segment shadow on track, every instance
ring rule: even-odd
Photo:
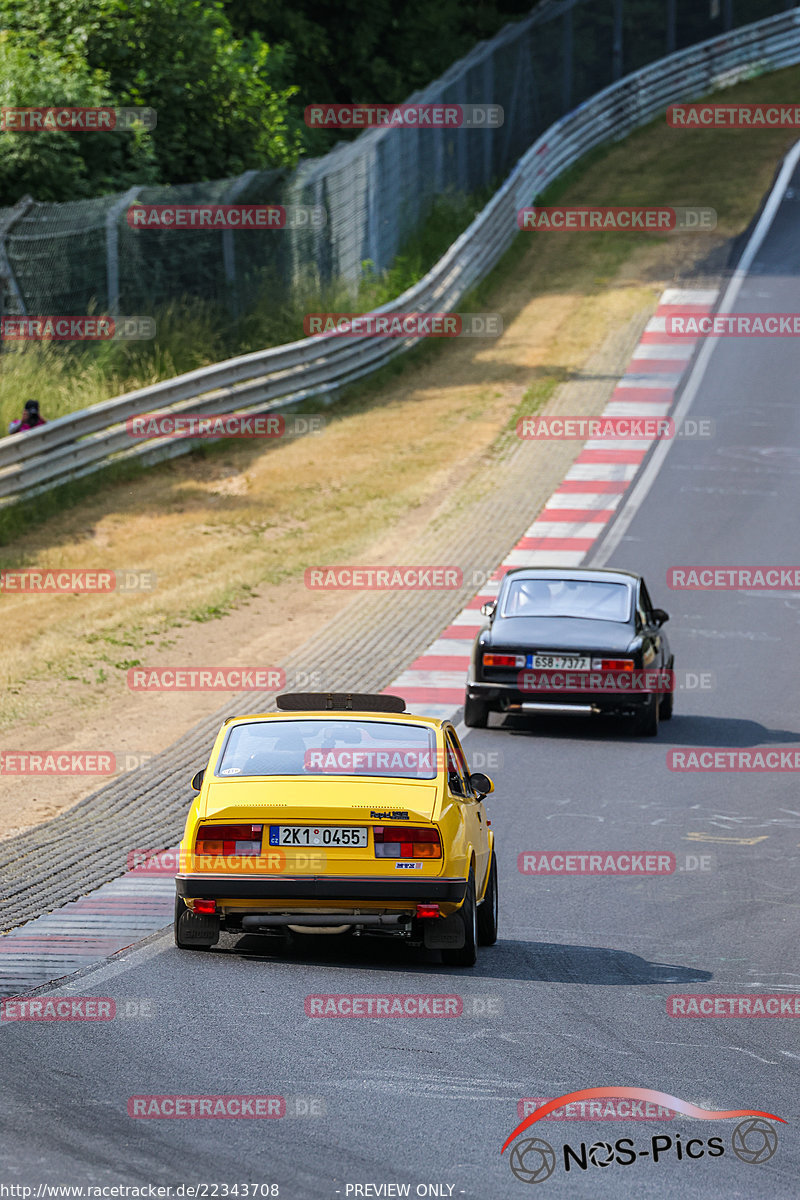
[[[624,723],[613,718],[579,718],[539,717],[534,719],[516,716],[506,717],[502,725],[490,727],[489,731],[530,738],[543,737],[560,740],[574,740],[633,744],[653,748],[669,746],[699,746],[745,748],[761,745],[800,744],[800,732],[768,728],[756,721],[746,719],[676,714],[669,723],[662,722],[657,737],[645,738],[633,734]]]
[[[476,966],[467,970],[444,967],[438,960],[438,953],[407,947],[388,939],[369,938],[300,936],[290,939],[281,936],[225,935],[226,945],[220,945],[210,953],[263,962],[295,962],[304,967],[316,966],[351,972],[355,969],[403,975],[403,991],[415,990],[414,979],[421,975],[433,975],[464,983],[477,979],[512,980],[606,986],[631,986],[706,982],[712,978],[711,972],[690,967],[649,961],[631,952],[611,948],[531,942],[502,938],[493,948],[481,948]],[[353,990],[364,989],[362,983]]]

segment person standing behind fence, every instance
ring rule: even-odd
[[[22,418],[18,420],[12,420],[9,425],[9,434],[13,434],[28,431],[48,423],[41,416],[39,410],[39,402],[34,399],[30,399],[25,403]]]

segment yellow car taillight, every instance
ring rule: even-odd
[[[212,825],[200,826],[196,834],[195,855],[220,855],[259,856],[261,852],[263,825]]]
[[[442,855],[441,838],[437,827],[390,826],[373,826],[373,840],[376,857],[395,858],[419,858],[440,859]]]

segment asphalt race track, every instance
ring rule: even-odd
[[[792,772],[677,773],[666,766],[670,748],[800,747],[798,656],[800,594],[795,591],[670,591],[666,571],[681,564],[786,565],[797,563],[800,463],[797,351],[792,338],[725,339],[714,344],[690,413],[713,422],[713,437],[676,439],[646,495],[629,498],[635,512],[617,546],[613,522],[593,558],[645,574],[654,602],[668,609],[676,665],[705,682],[677,692],[675,717],[653,741],[589,721],[492,720],[490,729],[467,733],[466,750],[496,781],[488,805],[499,848],[501,935],[472,971],[454,971],[394,944],[370,940],[225,938],[210,954],[178,952],[169,929],[47,994],[112,997],[124,1018],[106,1022],[9,1022],[0,1026],[3,1104],[0,1166],[8,1183],[278,1185],[281,1198],[405,1194],[386,1185],[411,1185],[408,1194],[484,1198],[529,1195],[499,1149],[518,1123],[518,1101],[614,1084],[654,1089],[712,1110],[755,1109],[777,1114],[778,1148],[768,1162],[748,1163],[732,1151],[733,1119],[541,1120],[521,1137],[545,1139],[555,1151],[555,1170],[543,1183],[546,1196],[788,1198],[799,1194],[800,1020],[789,1018],[667,1016],[667,997],[687,993],[796,995],[800,989],[797,953],[800,799]],[[799,169],[734,301],[738,312],[800,312]],[[286,1114],[275,1120],[134,1120],[127,1114],[129,1097],[155,1094],[281,1096]],[[674,873],[644,877],[538,876],[519,872],[519,854],[554,851],[659,851],[677,856]],[[456,995],[463,1000],[458,1018],[327,1019],[305,1016],[305,997],[327,993]],[[626,1138],[633,1141],[636,1161],[602,1164],[606,1149],[566,1171],[562,1149]],[[680,1145],[719,1137],[724,1154],[677,1152]]]

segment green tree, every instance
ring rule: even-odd
[[[221,177],[248,169],[294,165],[299,154],[300,132],[290,119],[289,102],[294,90],[288,83],[285,52],[271,49],[256,33],[236,39],[220,0],[209,3],[198,0],[39,0],[29,0],[23,7],[14,0],[0,0],[0,24],[62,46],[64,54],[81,57],[91,77],[102,71],[115,105],[153,107],[157,112],[157,127],[151,136],[161,181],[174,183]]]
[[[442,75],[458,58],[467,54],[479,40],[491,37],[505,24],[528,13],[532,0],[406,0],[400,6],[393,0],[338,0],[334,7],[324,0],[226,0],[225,6],[237,37],[245,37],[256,32],[270,43],[285,44],[285,53],[298,87],[296,110],[301,121],[304,107],[315,102],[399,102]],[[304,130],[305,146],[317,155],[349,135],[343,131]]]
[[[152,148],[145,132],[109,134],[89,133],[7,131],[0,136],[0,204],[12,204],[27,192],[39,200],[73,199],[155,178],[155,163]],[[38,40],[31,34],[2,30],[0,34],[0,103],[1,107],[76,106],[104,106],[111,101],[106,73],[90,69],[79,53],[65,51],[49,42]]]

